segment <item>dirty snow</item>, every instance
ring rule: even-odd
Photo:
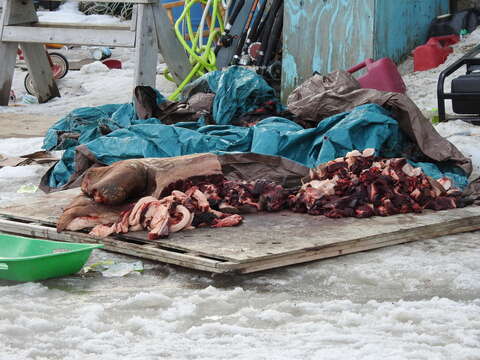
[[[480,177],[480,127],[460,120],[452,120],[450,121],[438,124],[435,127],[438,132],[456,146],[464,155],[472,160],[473,170],[471,177],[471,180]]]
[[[122,278],[106,278],[97,273],[53,279],[37,283],[15,284],[0,280],[0,360],[93,359],[289,359],[399,359],[479,360],[480,354],[480,232],[476,232],[422,241],[244,276],[219,276],[146,261],[144,274],[132,273]],[[59,83],[63,97],[46,104],[0,110],[60,115],[77,107],[126,102],[130,99],[133,79],[131,52],[124,50],[116,54],[125,58],[127,69],[85,74],[72,71]],[[25,195],[16,193],[20,186],[30,183],[36,184],[47,168],[43,165],[0,169],[0,205]],[[467,124],[455,121],[437,126],[438,131],[450,140],[460,139],[457,144],[465,154],[472,155],[478,172],[480,159],[474,144],[480,130]],[[41,138],[28,139],[0,139],[0,154],[16,156],[40,149]],[[432,106],[422,97],[429,96],[432,74],[425,73],[426,80],[419,75],[407,77],[407,82],[422,90],[411,96],[425,108]],[[95,250],[89,264],[107,260],[133,262],[138,259]],[[14,85],[15,91],[22,95],[24,73],[16,70]],[[159,88],[166,92],[174,88],[159,75]]]
[[[437,87],[438,77],[441,72],[464,55],[474,47],[480,44],[480,27],[475,30],[460,42],[452,46],[454,51],[447,59],[445,63],[434,69],[426,71],[413,72],[413,56],[406,60],[400,67],[401,72],[408,89],[407,94],[417,105],[420,109],[428,115],[428,112],[438,107],[437,98]],[[465,70],[460,69],[445,80],[445,91],[450,93],[450,84],[452,79],[465,73]],[[447,113],[453,114],[450,100],[445,101]]]
[[[74,1],[70,1],[72,2],[67,2],[61,5],[58,11],[39,11],[37,12],[39,19],[39,21],[43,22],[60,23],[70,23],[74,24],[78,23],[87,24],[127,24],[130,22],[123,22],[118,18],[112,16],[106,15],[86,15],[81,12],[78,8],[78,2]]]
[[[107,278],[98,273],[72,276],[35,283],[15,284],[0,280],[0,360],[91,359],[249,359],[454,359],[477,360],[480,356],[480,232],[475,232],[417,242],[244,276],[214,275],[146,261],[144,274],[133,273],[121,278]],[[20,185],[37,182],[48,167],[28,166],[0,169],[0,204],[25,195],[16,193]],[[41,139],[0,139],[0,153],[20,155],[23,149],[36,150]],[[134,262],[134,258],[95,250],[88,264],[101,261]],[[453,129],[449,133],[464,131],[461,127]],[[22,142],[21,147],[15,147],[15,141]]]
[[[27,71],[17,67],[15,71],[12,88],[16,95],[18,104],[23,106],[0,107],[0,113],[19,112],[32,114],[39,113],[52,115],[60,118],[79,106],[98,106],[110,103],[126,103],[131,101],[133,94],[134,68],[134,49],[122,48],[112,48],[112,54],[111,59],[116,59],[122,61],[122,69],[109,69],[99,62],[83,66],[81,71],[70,70],[64,78],[56,81],[62,97],[53,99],[45,104],[32,104],[26,105],[22,104],[22,98],[26,93],[24,86],[24,81]],[[59,11],[39,11],[40,21],[95,24],[96,23],[111,24],[121,22],[117,18],[105,15],[85,15],[78,10],[78,2],[70,2],[62,5]],[[55,52],[59,52],[66,56],[70,63],[87,59],[92,60],[91,50],[95,48],[83,46],[69,49],[51,50]],[[160,54],[157,68],[156,87],[166,96],[170,95],[175,89],[175,85],[162,75],[165,65],[161,63],[162,59]]]

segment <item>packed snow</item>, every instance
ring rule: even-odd
[[[213,275],[144,260],[144,273],[133,272],[123,277],[103,277],[98,271],[35,283],[15,284],[0,280],[0,360],[92,359],[290,359],[415,359],[480,360],[480,232],[474,232],[421,241],[249,275]],[[46,104],[1,108],[0,112],[15,111],[61,116],[77,107],[130,101],[133,79],[132,50],[114,49],[114,58],[122,59],[125,69],[101,71],[99,65],[91,65],[82,72],[72,71],[58,83],[63,96]],[[35,166],[0,168],[0,205],[29,196],[17,192],[22,185],[37,184],[48,166]],[[477,149],[479,128],[459,121],[437,125],[437,130],[473,159],[476,173],[480,173],[480,155]],[[438,70],[406,75],[410,95],[425,111],[436,106],[434,92]],[[27,139],[0,139],[0,155],[17,156],[41,149],[42,138]],[[88,264],[108,260],[134,263],[135,258],[95,250]],[[23,84],[24,71],[15,70],[14,88],[19,100],[24,93]],[[159,75],[156,80],[160,91],[169,94],[175,87]],[[62,7],[62,13],[83,17],[68,3]],[[467,42],[479,36],[478,31],[468,37]]]
[[[58,10],[53,12],[49,11],[39,11],[37,12],[39,19],[39,21],[43,22],[58,23],[67,23],[76,24],[80,23],[85,24],[118,24],[122,23],[124,24],[128,24],[128,22],[123,22],[118,18],[112,16],[106,15],[86,15],[81,12],[78,8],[78,2],[74,1],[70,1],[72,2],[67,2],[61,5]]]
[[[452,45],[453,53],[450,54],[445,63],[432,70],[413,72],[413,58],[411,57],[400,65],[402,76],[407,87],[407,94],[426,115],[435,113],[431,110],[437,109],[438,105],[437,100],[437,88],[438,78],[441,72],[468,52],[480,43],[480,28],[478,28],[456,44]],[[445,79],[445,91],[450,92],[450,84],[452,79],[462,74],[461,69]],[[445,101],[447,113],[452,114],[452,110],[451,101]]]

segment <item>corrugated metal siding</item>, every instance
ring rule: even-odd
[[[283,92],[288,93],[315,71],[322,73],[336,69],[349,67],[362,61],[372,53],[373,37],[373,10],[374,0],[285,0],[285,15],[283,45]]]
[[[376,0],[375,9],[375,18],[374,41],[374,58],[389,57],[398,62],[414,48],[419,45],[425,43],[429,25],[434,17],[449,11],[449,0],[401,0],[397,1],[391,0]]]

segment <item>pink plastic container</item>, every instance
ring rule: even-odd
[[[382,91],[404,93],[406,92],[406,86],[394,62],[389,58],[383,58],[376,61],[372,59],[367,59],[363,62],[347,70],[350,73],[354,73],[366,67],[367,69],[367,73],[357,79],[359,82],[362,88],[376,89]]]

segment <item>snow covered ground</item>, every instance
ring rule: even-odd
[[[51,359],[249,359],[461,359],[476,360],[480,358],[480,237],[478,232],[439,238],[244,276],[214,276],[167,265],[145,262],[144,274],[132,273],[122,278],[107,278],[95,273],[16,285],[0,280],[0,360]],[[30,182],[37,183],[45,168],[29,166],[22,168],[5,168],[0,170],[0,205],[22,185]],[[96,250],[88,263],[108,260],[132,262],[136,259]],[[15,151],[14,140],[0,140],[0,151],[19,156],[20,148]],[[23,140],[22,149],[34,150],[40,143],[39,138]]]
[[[404,63],[400,65],[400,70],[408,89],[407,93],[422,111],[427,112],[438,107],[436,94],[438,77],[441,72],[469,51],[480,43],[480,28],[477,29],[460,42],[452,46],[454,52],[450,54],[445,63],[436,68],[427,71],[413,72],[413,57],[408,58]],[[462,74],[461,69],[459,71],[446,78],[445,85],[445,91],[449,93],[451,79]],[[452,110],[451,101],[446,100],[446,112],[452,114]]]
[[[480,234],[476,232],[417,242],[244,276],[218,276],[145,261],[144,274],[132,273],[122,278],[107,278],[97,273],[16,285],[0,280],[0,360],[101,359],[358,359],[402,360],[406,359],[479,360],[480,354]],[[126,66],[125,70],[71,72],[59,83],[63,97],[42,105],[2,108],[0,112],[23,112],[49,114],[59,117],[76,107],[130,101],[133,76],[130,50],[115,50]],[[0,169],[0,205],[28,195],[16,193],[22,185],[37,184],[47,168],[43,165]],[[477,173],[480,173],[480,156],[477,149],[479,128],[457,121],[436,126],[439,132],[453,142],[466,154],[472,154]],[[431,72],[406,75],[410,95],[424,109],[437,106],[432,99],[437,77]],[[0,139],[0,153],[14,157],[40,149],[42,138],[27,139]],[[132,262],[136,259],[96,250],[88,263],[110,260]],[[24,72],[16,71],[14,85],[18,97],[22,96]],[[158,76],[159,89],[167,94],[173,90],[173,86]],[[77,16],[73,8],[65,8]]]

